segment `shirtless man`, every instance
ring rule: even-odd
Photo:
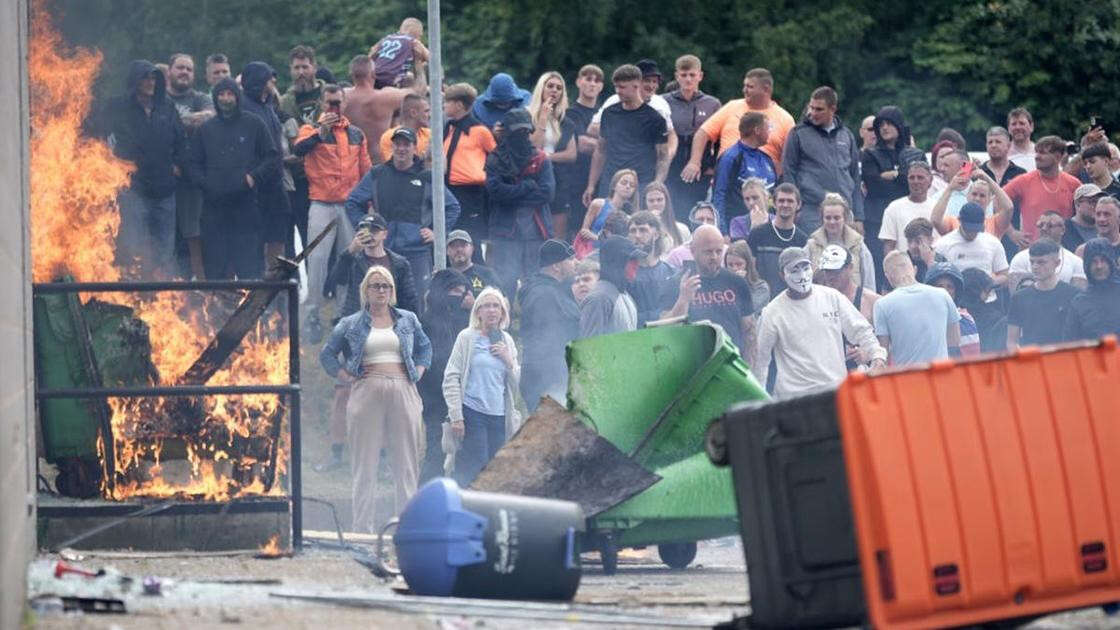
[[[422,94],[423,86],[417,86],[412,89],[405,89],[393,87],[374,88],[374,65],[369,56],[359,55],[352,59],[349,66],[349,74],[353,87],[345,89],[345,102],[343,114],[370,139],[369,150],[372,163],[377,164],[382,161],[378,149],[378,140],[391,125],[394,112],[400,108],[406,95],[412,93]]]

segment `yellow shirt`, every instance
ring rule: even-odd
[[[777,174],[781,173],[781,161],[784,144],[789,131],[795,126],[794,118],[785,110],[773,101],[767,109],[757,110],[750,109],[744,99],[734,99],[725,104],[700,127],[711,140],[718,138],[720,142],[720,155],[740,140],[739,123],[741,116],[755,110],[763,113],[771,123],[769,141],[759,149],[765,153],[773,160]]]
[[[383,133],[379,142],[379,147],[381,155],[383,161],[389,161],[392,157],[392,133],[401,126],[398,125],[390,128]],[[422,159],[426,159],[430,140],[430,128],[425,127],[417,130],[417,156]]]

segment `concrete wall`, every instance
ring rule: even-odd
[[[32,366],[28,186],[28,98],[26,68],[28,9],[26,0],[9,1],[0,3],[0,87],[0,122],[0,217],[0,300],[0,469],[0,628],[18,628],[25,603],[26,566],[34,547],[34,493],[33,370]]]

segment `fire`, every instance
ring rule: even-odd
[[[286,552],[280,548],[279,544],[280,534],[273,534],[267,542],[266,544],[262,545],[258,548],[258,556],[271,557],[277,557],[282,555]]]
[[[115,195],[128,184],[133,165],[115,158],[105,142],[81,135],[81,124],[89,113],[93,97],[92,86],[103,58],[97,50],[71,49],[64,44],[41,0],[33,9],[29,55],[31,87],[31,216],[33,281],[49,282],[68,275],[79,281],[116,281],[127,275],[114,261],[115,241],[120,221]],[[197,401],[184,399],[110,399],[113,448],[115,455],[116,485],[112,490],[103,482],[105,498],[190,496],[212,500],[266,493],[259,471],[273,462],[242,454],[268,452],[285,409],[275,395],[216,396]],[[153,364],[162,383],[173,384],[201,354],[231,306],[215,297],[178,292],[138,294],[98,293],[97,299],[129,306],[149,327]],[[225,366],[207,382],[211,385],[288,382],[288,344],[280,316],[274,313],[251,332]],[[187,405],[198,430],[172,437],[150,429],[169,412]],[[190,465],[173,476],[167,451],[174,446]],[[273,467],[276,480],[286,471],[286,442],[282,439]],[[273,483],[267,493],[282,494],[281,483]],[[98,454],[105,455],[106,445],[99,439]]]

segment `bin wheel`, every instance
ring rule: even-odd
[[[101,477],[100,468],[95,461],[74,457],[61,459],[56,462],[58,474],[55,480],[55,485],[59,494],[69,497],[87,499],[95,497],[99,495]]]
[[[728,455],[725,429],[722,420],[716,420],[710,424],[706,432],[705,439],[705,450],[711,462],[717,466],[727,466],[729,462]]]
[[[671,568],[675,570],[680,570],[684,569],[695,559],[697,552],[697,546],[696,542],[687,542],[685,543],[667,543],[658,545],[658,550],[661,560]]]
[[[618,562],[618,550],[613,538],[610,534],[606,534],[601,537],[599,544],[599,551],[604,574],[607,575],[613,575],[617,572]]]

